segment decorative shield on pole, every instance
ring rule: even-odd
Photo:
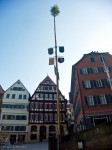
[[[54,65],[54,58],[49,58],[49,65]]]
[[[63,63],[64,61],[64,57],[59,57],[58,60],[59,63]]]
[[[59,47],[59,52],[62,53],[64,52],[64,47],[62,46]]]
[[[53,54],[53,48],[49,48],[48,50],[48,54],[51,55]]]

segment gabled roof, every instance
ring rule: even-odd
[[[50,83],[51,84],[55,84],[48,75],[47,76],[40,84],[45,84]]]
[[[75,66],[79,63],[87,56],[99,55],[103,54],[107,54],[111,55],[107,52],[100,53],[97,51],[93,51],[87,54],[84,54],[82,58],[76,63],[71,67],[74,67]]]
[[[0,91],[3,91],[4,93],[4,91],[1,85],[0,86]]]
[[[22,85],[26,90],[30,95],[30,93],[29,92],[20,80],[17,80],[16,82],[5,91],[6,92],[17,83],[20,82]]]

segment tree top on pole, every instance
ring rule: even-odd
[[[53,5],[55,6],[51,7],[51,11],[50,9],[51,12],[51,15],[55,17],[60,13],[60,11],[58,5]]]

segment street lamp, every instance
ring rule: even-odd
[[[57,54],[57,49],[58,45],[57,47],[56,31],[56,25],[55,18],[60,12],[60,11],[57,5],[53,5],[55,6],[51,7],[51,14],[54,18],[54,33],[55,45],[54,49],[55,47],[55,57],[53,58],[54,57],[49,58],[49,65],[54,65],[54,67],[56,78],[56,85],[57,101],[57,116],[58,126],[57,130],[58,128],[57,137],[57,150],[59,150],[59,145],[61,133],[60,130],[61,132],[60,127],[60,106],[59,91],[59,77],[58,66],[58,62],[61,63],[65,62],[64,61],[64,58],[62,57],[58,57]],[[63,46],[59,46],[59,52],[63,53],[64,52],[64,48]],[[49,48],[48,50],[48,54],[51,55],[53,54],[53,48]]]

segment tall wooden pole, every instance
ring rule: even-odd
[[[59,150],[60,135],[60,105],[59,92],[59,76],[58,67],[57,54],[57,46],[56,33],[56,29],[55,16],[54,17],[54,31],[55,45],[55,57],[56,65],[55,63],[56,67],[56,85],[57,99],[57,114],[58,128],[57,141],[58,139],[57,144],[57,150]]]

